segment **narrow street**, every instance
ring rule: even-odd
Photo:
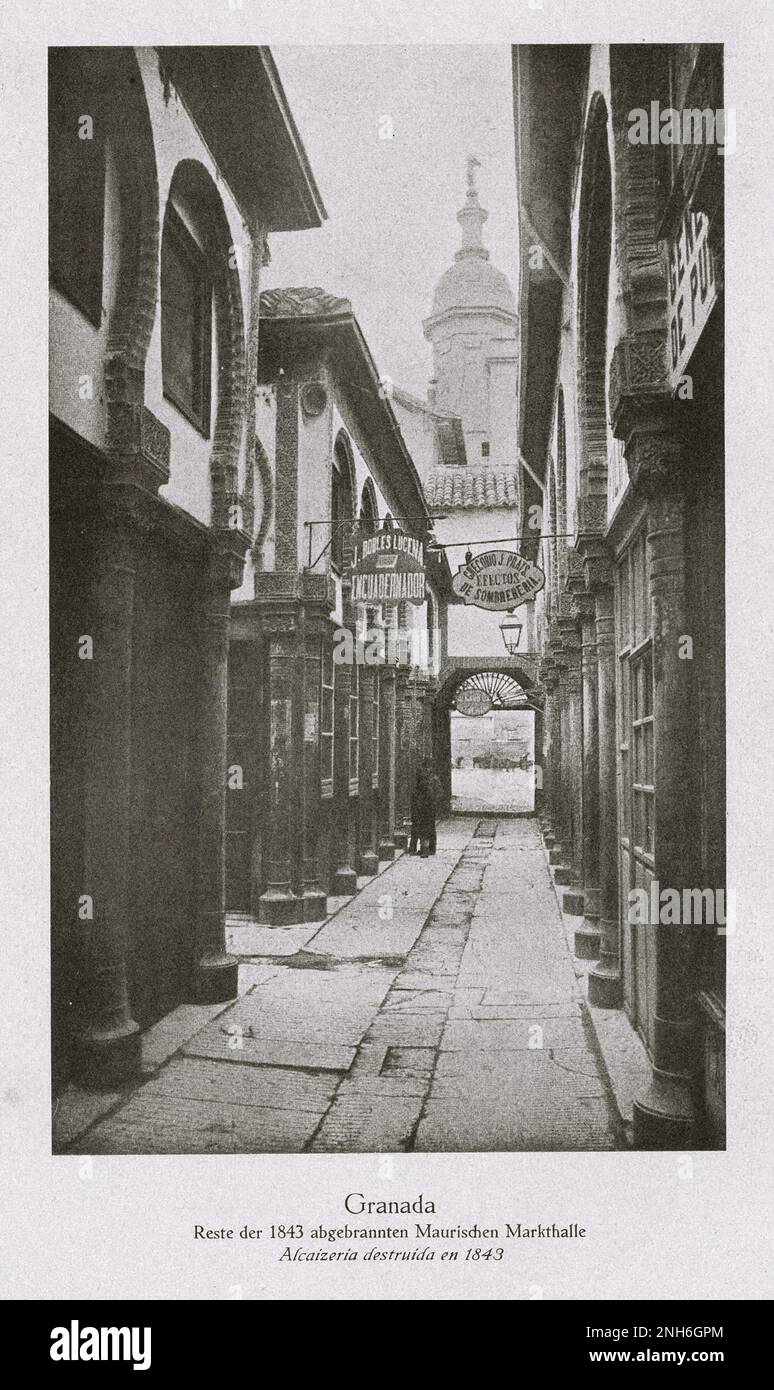
[[[534,820],[469,817],[441,823],[436,857],[424,859],[403,855],[341,906],[325,924],[283,928],[241,925],[230,929],[231,949],[240,953],[240,998],[232,1004],[183,1006],[144,1034],[142,1082],[132,1089],[90,1100],[78,1123],[73,1103],[60,1119],[59,1147],[82,1153],[175,1153],[607,1150],[622,1147],[606,1082],[589,1032],[561,918]]]

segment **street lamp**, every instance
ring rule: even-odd
[[[500,625],[500,629],[506,649],[511,656],[516,655],[520,642],[523,629],[523,624],[518,622],[511,618],[506,618]]]

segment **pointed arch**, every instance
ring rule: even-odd
[[[352,560],[353,528],[356,518],[356,474],[352,445],[346,432],[342,429],[338,432],[334,445],[331,467],[330,493],[331,541],[330,547],[331,563],[341,573]]]
[[[361,491],[359,515],[359,521],[365,535],[371,536],[375,534],[379,527],[379,515],[375,488],[371,478],[367,478]]]

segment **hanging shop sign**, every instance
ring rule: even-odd
[[[717,287],[712,250],[709,244],[709,220],[706,214],[694,212],[689,206],[685,209],[675,236],[669,243],[668,273],[669,300],[669,356],[671,381],[676,385],[685,371],[717,299]]]
[[[492,708],[492,701],[490,695],[484,690],[476,688],[466,689],[462,688],[455,697],[455,705],[458,712],[466,716],[479,717],[487,714]]]
[[[544,587],[545,573],[526,558],[512,551],[497,549],[476,556],[458,570],[452,581],[455,593],[462,598],[466,605],[473,605],[486,610],[502,612],[511,610],[530,599]]]
[[[420,606],[426,599],[426,583],[423,542],[398,530],[384,529],[377,534],[357,542],[350,572],[353,602],[373,605],[409,602]]]

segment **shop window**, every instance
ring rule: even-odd
[[[186,417],[204,437],[209,437],[212,316],[212,286],[203,254],[173,207],[169,206],[165,217],[161,261],[161,337],[163,386],[164,394]]]
[[[482,458],[487,459],[490,457],[490,442],[485,440],[481,442],[481,454]]]
[[[632,716],[631,732],[632,746],[633,835],[635,850],[652,857],[654,850],[654,738],[652,684],[652,652],[649,644],[645,651],[640,651],[630,665],[630,677]]]
[[[97,327],[101,326],[103,282],[105,177],[105,150],[104,119],[99,103],[90,87],[83,52],[69,49],[51,49],[49,55],[49,261],[51,283]]]
[[[352,667],[349,713],[349,786],[350,794],[356,793],[359,789],[359,669],[356,663]]]
[[[646,861],[652,859],[654,851],[654,818],[655,798],[652,648],[650,638],[650,610],[646,538],[643,530],[634,539],[620,562],[616,601],[616,624],[619,666],[619,757],[621,796],[621,835],[624,845]]]
[[[333,796],[334,762],[334,712],[335,690],[335,664],[333,658],[333,650],[323,643],[321,667],[320,723],[320,762],[321,796],[328,797]]]
[[[373,697],[371,709],[371,735],[372,757],[372,787],[377,789],[379,782],[380,717],[380,678],[377,670],[374,674],[373,689]]]

